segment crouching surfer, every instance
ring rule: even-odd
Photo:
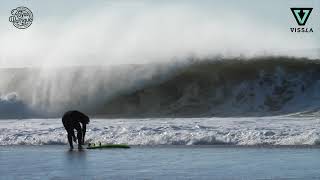
[[[70,150],[73,150],[73,143],[72,141],[76,142],[77,139],[78,141],[78,149],[82,149],[82,145],[84,144],[86,129],[86,125],[89,124],[90,120],[89,117],[82,113],[78,111],[68,111],[63,115],[62,120],[63,125],[65,128],[68,134],[68,141],[70,145]],[[74,129],[76,129],[77,133],[77,138],[76,138],[74,133]]]

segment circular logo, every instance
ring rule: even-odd
[[[33,13],[26,7],[17,7],[17,8],[12,10],[11,12],[12,16],[9,17],[9,21],[12,22],[15,27],[21,29],[25,29],[29,27],[32,23],[33,19]]]

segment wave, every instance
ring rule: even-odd
[[[190,58],[186,61],[176,61],[168,63],[139,65],[123,65],[108,67],[74,67],[52,68],[30,68],[0,69],[1,80],[0,85],[0,118],[35,117],[60,117],[63,112],[72,109],[78,109],[94,117],[201,117],[224,116],[266,116],[283,114],[317,112],[320,95],[320,61],[303,58],[269,56],[267,57],[243,58],[244,57],[232,58],[215,57],[204,59]],[[13,94],[15,98],[7,99],[3,98]]]
[[[0,111],[1,117],[12,118],[24,118],[28,117],[32,115],[32,110],[25,104],[21,101],[16,93],[13,92],[2,96],[0,96]]]
[[[174,75],[170,76],[166,81],[146,86],[136,91],[124,95],[118,96],[108,102],[104,110],[109,114],[121,114],[136,115],[138,114],[154,116],[197,117],[206,116],[255,116],[284,114],[305,111],[310,111],[319,106],[319,89],[320,67],[318,61],[312,61],[308,59],[300,59],[281,57],[264,57],[255,59],[226,59],[215,61],[205,60],[192,63],[176,71]]]

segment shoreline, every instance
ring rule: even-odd
[[[169,148],[173,148],[194,149],[208,148],[217,149],[222,148],[239,149],[290,149],[320,149],[320,145],[130,145],[129,144],[130,148],[141,149],[146,149],[150,148],[151,149],[155,149],[160,148],[158,149]],[[0,145],[0,149],[3,148],[9,148],[11,147],[16,148],[14,147],[21,148],[26,147],[39,148],[66,147],[67,149],[70,145],[59,145],[55,144],[49,145],[19,145],[15,144],[13,145]],[[87,145],[85,145],[84,147],[83,145],[83,150],[87,150]],[[74,150],[77,150],[77,145],[74,145]],[[109,150],[107,149],[95,149],[98,150]],[[116,148],[112,148],[110,149],[114,149]]]

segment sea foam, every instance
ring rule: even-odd
[[[215,145],[219,144],[232,145],[317,145],[320,141],[320,121],[315,117],[299,117],[294,115],[292,116],[258,117],[242,118],[187,118],[135,119],[93,119],[87,128],[86,143],[93,143],[98,142],[107,143],[122,143],[132,145]],[[60,119],[26,119],[24,120],[4,120],[0,121],[0,145],[39,145],[62,144],[67,144],[67,136]]]

